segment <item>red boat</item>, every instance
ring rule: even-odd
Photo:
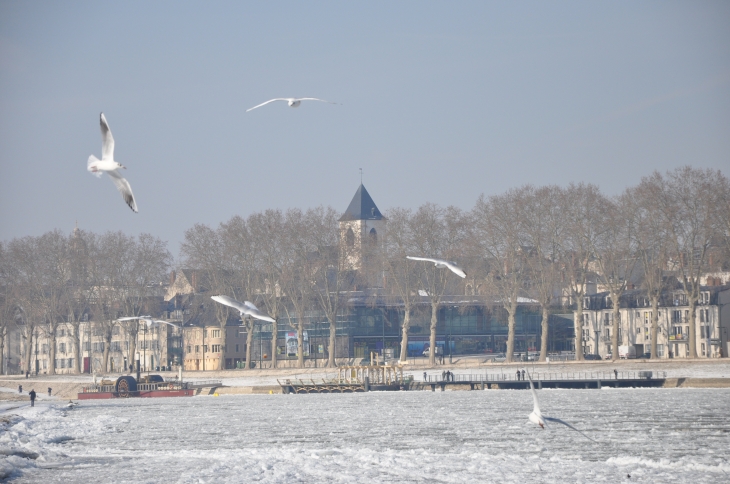
[[[176,380],[166,381],[159,375],[148,375],[137,381],[133,376],[121,376],[115,382],[108,380],[102,380],[100,384],[95,384],[82,388],[82,392],[78,393],[78,399],[104,399],[137,397],[144,398],[193,396],[202,388],[220,386],[220,382],[205,382],[193,384]]]

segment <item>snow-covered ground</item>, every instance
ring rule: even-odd
[[[538,390],[544,414],[565,419],[597,441],[593,442],[560,424],[543,431],[527,421],[533,402],[529,391],[377,392],[355,394],[263,395],[86,401],[71,411],[58,402],[41,402],[34,408],[12,401],[0,406],[0,473],[16,477],[18,482],[303,482],[628,482],[726,482],[730,473],[727,450],[730,446],[730,389],[606,389],[600,390]],[[35,461],[9,453],[39,454]]]

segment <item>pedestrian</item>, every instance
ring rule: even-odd
[[[445,380],[446,378],[446,371],[442,371],[442,380]]]
[[[48,387],[48,396],[50,397],[52,392],[52,388],[50,387]]]
[[[424,372],[423,375],[424,382],[427,381],[427,372]]]
[[[27,371],[26,372],[26,379],[30,378],[29,377],[29,373],[31,372]]]
[[[522,373],[522,379],[524,382],[525,376],[525,370],[523,369],[521,373]]]
[[[615,378],[617,381],[618,377],[618,373],[616,369],[614,369]]]
[[[518,382],[520,380],[520,376],[521,376],[520,370],[517,370],[516,374]]]
[[[19,393],[22,393],[22,385],[19,385]]]
[[[34,404],[36,396],[36,393],[33,388],[29,393],[29,395],[31,403],[31,407],[34,407]]]

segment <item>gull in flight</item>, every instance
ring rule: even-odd
[[[431,258],[417,257],[407,256],[407,259],[422,261],[433,262],[437,268],[447,268],[459,276],[465,279],[466,274],[461,268],[457,266],[455,262],[448,261],[443,259]]]
[[[117,321],[124,322],[122,321],[139,320],[145,322],[148,328],[152,326],[158,324],[166,324],[174,327],[179,328],[179,326],[173,323],[161,320],[155,320],[150,317],[152,316],[138,316],[134,317],[128,317],[118,318]]]
[[[290,107],[295,108],[299,106],[303,100],[311,100],[323,102],[331,104],[339,104],[337,103],[331,102],[324,100],[316,98],[275,98],[253,107],[245,111],[248,112],[265,105],[277,101],[283,101],[287,102]]]
[[[138,212],[137,205],[130,185],[126,179],[122,177],[118,170],[120,168],[127,168],[114,160],[114,140],[107,122],[103,113],[100,114],[100,124],[103,144],[102,147],[102,159],[100,160],[93,155],[90,156],[87,163],[87,170],[99,178],[103,173],[107,173],[116,187],[122,195],[124,200],[127,204],[134,212]]]
[[[574,430],[590,440],[595,442],[595,441],[582,432],[563,420],[542,415],[536,393],[529,372],[527,372],[530,387],[534,403],[534,407],[532,412],[529,416],[530,421],[538,425],[543,429],[547,426],[547,422],[554,422],[562,424]]]
[[[214,301],[233,308],[239,311],[242,318],[247,315],[257,319],[272,322],[272,323],[276,322],[274,319],[261,312],[254,304],[248,301],[242,303],[224,295],[218,295],[216,296],[210,296]]]

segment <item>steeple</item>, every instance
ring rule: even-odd
[[[361,183],[347,209],[339,220],[340,222],[358,220],[382,220],[383,217],[370,195],[362,183]]]

